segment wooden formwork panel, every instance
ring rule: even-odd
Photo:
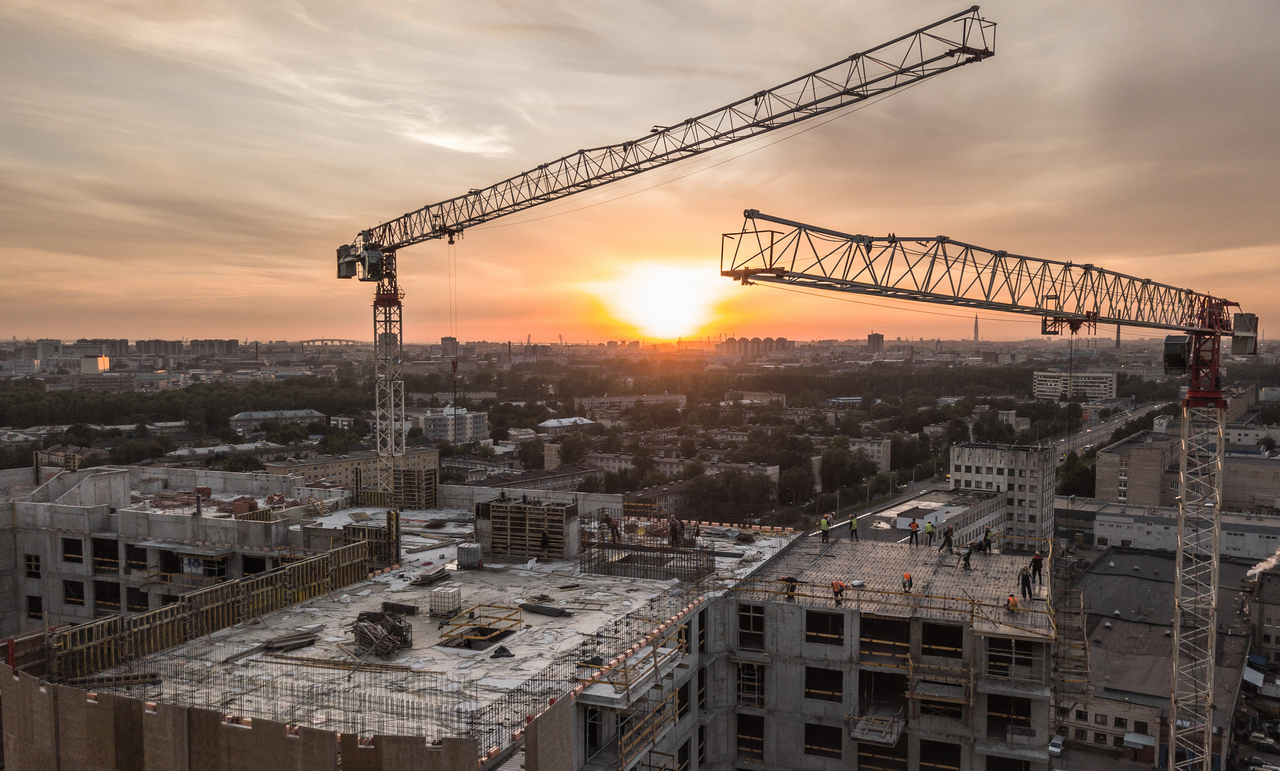
[[[56,663],[54,675],[59,678],[72,678],[115,667],[123,663],[119,644],[122,628],[120,617],[112,617],[51,634],[51,643]]]
[[[122,637],[124,644],[123,656],[128,660],[152,654],[180,644],[187,641],[187,610],[180,604],[172,604],[152,611],[123,619],[124,633]]]
[[[366,577],[370,568],[371,550],[371,544],[365,540],[333,550],[329,552],[332,568],[332,587],[337,588],[347,586],[358,582]]]
[[[180,602],[189,609],[188,626],[190,640],[234,625],[245,619],[241,617],[242,606],[237,584],[240,582],[228,582],[184,595]]]
[[[321,595],[330,590],[330,560],[328,554],[289,564],[286,569],[292,594],[291,603],[302,602]]]
[[[241,616],[246,619],[256,618],[276,611],[288,606],[290,595],[287,584],[287,575],[283,570],[269,574],[242,579],[239,583],[241,591],[241,600],[243,604]]]

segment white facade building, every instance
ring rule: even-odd
[[[1077,393],[1083,393],[1088,401],[1102,401],[1116,398],[1116,390],[1117,376],[1115,372],[1101,373],[1080,372],[1076,373],[1056,372],[1042,372],[1038,371],[1033,374],[1033,393],[1036,399],[1057,400],[1067,391],[1069,385]]]
[[[989,491],[1004,494],[1006,506],[1005,521],[1001,533],[1003,548],[1031,551],[1043,548],[1044,540],[1054,538],[1054,500],[1056,481],[1056,451],[1051,447],[1040,447],[967,443],[951,446],[951,488],[957,490]]]

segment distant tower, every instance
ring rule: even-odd
[[[973,337],[975,343],[979,341],[978,317],[975,313],[974,330],[974,339]]]

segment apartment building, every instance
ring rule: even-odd
[[[423,437],[432,442],[448,442],[456,444],[472,443],[489,439],[488,413],[484,412],[471,412],[463,408],[451,407],[443,407],[408,416],[423,432]]]

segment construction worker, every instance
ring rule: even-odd
[[[1030,566],[1031,570],[1031,576],[1037,584],[1043,585],[1042,575],[1043,563],[1043,558],[1040,552],[1037,550],[1031,560]]]
[[[1031,573],[1028,568],[1025,566],[1020,569],[1018,577],[1023,600],[1030,601],[1032,592]]]
[[[910,592],[913,587],[913,580],[911,574],[908,572],[904,572],[902,580],[903,592]]]
[[[942,544],[939,550],[941,552],[950,552],[954,547],[953,541],[954,531],[954,526],[950,526],[944,531]]]
[[[821,540],[823,543],[827,543],[829,539],[830,521],[827,515],[823,515],[820,520],[819,525],[821,532]]]
[[[832,582],[832,588],[835,604],[839,607],[842,603],[843,595],[847,587],[847,585],[837,579]]]
[[[974,548],[970,547],[961,553],[963,562],[962,566],[964,570],[971,570],[970,560]]]
[[[668,520],[668,531],[669,541],[671,548],[677,548],[682,544],[683,528],[683,524],[673,513]]]
[[[935,537],[935,527],[932,521],[927,521],[924,527],[924,531],[926,535],[926,545],[931,547]]]
[[[914,517],[909,524],[910,533],[909,540],[909,544],[915,546],[919,545],[918,541],[919,525],[917,520]]]
[[[609,529],[612,541],[616,543],[620,540],[620,528],[610,514],[607,513],[603,515],[602,521]]]
[[[851,539],[854,540],[860,541],[858,530],[859,523],[856,514],[850,517],[850,529]]]
[[[796,587],[800,582],[795,576],[784,576],[779,578],[779,580],[787,585],[787,602],[794,602]]]
[[[990,554],[992,545],[993,535],[989,526],[986,526],[983,537],[983,552]]]
[[[1018,600],[1014,594],[1010,593],[1007,599],[1006,606],[1007,609],[1012,612],[1017,611],[1018,607]]]

